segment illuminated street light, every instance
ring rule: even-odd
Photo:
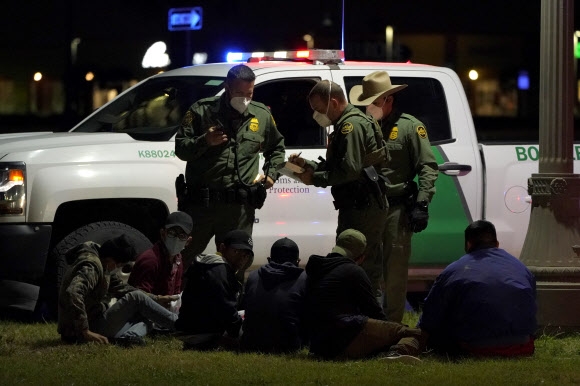
[[[72,40],[70,45],[71,51],[71,60],[72,64],[76,64],[78,53],[78,46],[81,42],[81,40],[80,38],[76,38]]]
[[[393,60],[393,46],[394,30],[392,26],[388,25],[385,29],[386,43],[386,60],[389,62]]]
[[[205,52],[196,52],[195,54],[194,52],[192,63],[195,65],[204,64],[207,62],[208,54]]]
[[[42,73],[38,72],[36,72],[33,77],[34,81],[38,82],[39,81],[42,79]]]
[[[305,34],[303,37],[303,39],[306,43],[308,49],[310,49],[314,48],[314,38],[309,34]]]
[[[471,70],[470,70],[468,75],[470,79],[474,81],[478,79],[479,75],[477,71],[473,69]]]
[[[93,80],[94,78],[94,73],[90,72],[87,72],[85,76],[85,80],[89,82]]]
[[[152,44],[146,52],[143,58],[142,63],[142,68],[165,67],[170,64],[170,60],[168,55],[166,52],[166,45],[163,41],[159,41]]]

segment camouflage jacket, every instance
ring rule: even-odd
[[[82,337],[83,330],[90,329],[91,322],[101,317],[106,310],[111,296],[120,297],[129,292],[137,290],[133,287],[125,284],[116,276],[111,276],[104,271],[99,255],[100,246],[92,242],[85,242],[69,250],[66,255],[67,260],[70,264],[63,277],[59,293],[58,308],[58,332],[64,337],[78,339]]]

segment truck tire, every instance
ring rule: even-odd
[[[54,266],[53,273],[46,278],[44,291],[42,296],[39,295],[39,301],[37,307],[37,312],[42,319],[55,320],[57,317],[58,294],[62,280],[68,266],[65,257],[66,252],[71,248],[81,243],[88,241],[92,241],[101,244],[105,241],[117,236],[124,234],[131,238],[134,242],[136,247],[137,256],[152,246],[152,242],[138,230],[121,222],[103,221],[88,224],[77,229],[66,236],[52,249],[49,256],[49,260]]]

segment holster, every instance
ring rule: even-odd
[[[179,174],[176,179],[175,183],[177,202],[177,209],[183,212],[186,206],[187,198],[187,185],[185,179],[184,174]]]
[[[374,166],[368,166],[363,169],[363,175],[366,179],[370,191],[377,201],[378,204],[381,209],[387,208],[388,206],[385,194],[386,187],[385,185],[385,181],[382,179],[380,177]]]
[[[240,203],[248,205],[255,209],[261,209],[264,205],[267,194],[267,190],[263,183],[259,182],[250,186],[242,186],[239,188],[240,198],[244,197]]]
[[[333,203],[336,210],[343,209],[363,209],[369,207],[371,204],[371,193],[366,179],[361,177],[356,181],[350,183],[334,186],[331,187],[331,193],[334,199]]]

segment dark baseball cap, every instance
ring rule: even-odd
[[[225,246],[237,249],[250,251],[253,257],[253,241],[250,235],[246,231],[242,230],[232,230],[225,235],[223,242]]]
[[[99,250],[99,256],[102,258],[112,258],[118,263],[124,263],[135,260],[137,253],[134,241],[125,234],[121,234],[121,235],[103,242]]]
[[[178,212],[173,212],[169,214],[166,220],[165,224],[165,228],[168,229],[177,226],[181,228],[188,236],[191,232],[193,227],[193,221],[190,215],[186,213],[181,211],[176,211]]]
[[[354,229],[347,229],[341,232],[337,238],[336,245],[332,250],[333,253],[338,253],[346,257],[353,259],[360,257],[364,253],[366,246],[366,237],[361,232]]]
[[[289,261],[294,262],[299,258],[299,248],[297,244],[292,240],[286,237],[284,237],[274,242],[271,248],[270,254],[270,258],[277,262],[285,262]]]

